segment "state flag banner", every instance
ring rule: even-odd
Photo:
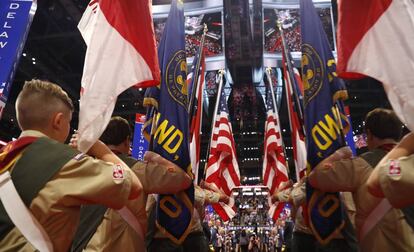
[[[390,102],[395,112],[412,132],[414,128],[414,100],[411,96],[414,92],[414,13],[414,1],[410,0],[338,0],[338,7],[338,75],[342,78],[355,79],[364,75],[372,77],[382,82]]]
[[[109,121],[119,94],[131,87],[146,87],[158,85],[160,80],[160,73],[157,56],[151,10],[151,1],[147,0],[138,1],[130,0],[92,0],[88,5],[79,23],[78,27],[87,46],[82,81],[79,117],[79,149],[85,153],[96,141],[104,131]]]
[[[147,88],[144,100],[144,105],[148,107],[146,122],[144,126],[145,135],[150,138],[150,150],[159,154],[164,158],[174,163],[187,173],[191,175],[191,163],[189,147],[190,143],[190,128],[188,106],[189,100],[187,81],[187,67],[185,49],[184,14],[184,3],[180,0],[172,0],[171,7],[163,34],[161,38],[158,50],[158,54],[161,71],[163,77],[159,86]],[[181,244],[185,239],[191,230],[191,222],[194,205],[194,186],[192,185],[187,189],[176,194],[159,194],[157,198],[156,212],[157,226],[172,241],[177,244]]]
[[[307,160],[311,170],[321,161],[341,147],[345,145],[342,129],[342,118],[346,118],[343,109],[342,100],[347,98],[347,92],[344,83],[336,76],[336,63],[331,50],[319,16],[313,4],[312,0],[300,0],[300,10],[302,27],[301,31],[302,35],[302,76],[304,91],[304,123],[306,132],[307,154]],[[317,240],[322,244],[327,244],[344,226],[344,207],[340,197],[339,192],[333,193],[328,193],[317,190],[307,183],[307,214],[310,226]]]

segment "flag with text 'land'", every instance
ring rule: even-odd
[[[92,0],[88,5],[79,23],[78,27],[87,46],[82,81],[79,117],[79,150],[85,152],[95,143],[105,129],[112,115],[118,95],[130,87],[147,87],[159,84],[160,76],[151,11],[151,0],[145,0],[140,1],[130,0]]]
[[[232,199],[232,197],[231,190],[237,186],[240,186],[240,173],[237,161],[236,151],[234,139],[233,137],[231,124],[228,118],[229,114],[226,102],[226,97],[224,91],[217,97],[219,99],[219,106],[214,124],[210,146],[210,154],[207,162],[206,175],[206,181],[213,184]],[[231,200],[229,204],[225,204],[221,202],[212,205],[216,213],[226,222],[235,216],[234,200]]]
[[[158,54],[162,77],[160,86],[147,89],[144,104],[150,105],[150,112],[148,120],[153,120],[152,127],[154,127],[151,141],[153,151],[182,168],[187,173],[191,174],[191,164],[189,152],[189,125],[188,102],[187,67],[185,49],[184,18],[184,9],[183,2],[179,0],[173,0],[163,34],[158,49]],[[193,208],[194,198],[194,187],[192,186],[186,190],[174,195],[158,195],[156,211],[157,226],[174,242],[178,244],[182,243],[191,230],[190,226]]]
[[[286,161],[283,148],[283,144],[280,126],[280,122],[278,112],[274,104],[270,87],[267,92],[266,102],[267,114],[265,125],[264,151],[263,166],[263,184],[268,187],[270,195],[274,194],[276,190],[282,182],[288,181],[288,174]],[[285,204],[281,202],[277,202],[269,208],[269,216],[276,221],[279,217],[280,213],[283,211]]]
[[[336,71],[336,64],[320,19],[311,0],[300,0],[300,9],[302,28],[302,78],[304,89],[304,123],[306,132],[307,152],[308,164],[312,170],[317,164],[336,150],[346,144],[342,141],[340,125],[342,114],[338,115],[335,105],[339,100],[347,98],[347,94],[344,84],[337,78]],[[315,236],[320,243],[324,244],[330,241],[338,231],[342,229],[344,225],[344,209],[338,193],[323,193],[313,188],[307,183],[307,194],[308,206],[307,208],[310,226]]]
[[[356,78],[362,75],[373,77],[383,83],[388,98],[395,112],[411,131],[414,131],[414,100],[411,96],[414,92],[414,13],[414,1],[410,0],[338,0],[338,75],[343,78]]]

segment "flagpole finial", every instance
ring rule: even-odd
[[[266,67],[266,71],[269,73],[271,73],[271,69],[272,71],[271,67],[267,66],[269,67]]]
[[[280,31],[282,31],[282,24],[279,19],[276,23],[277,26]]]
[[[207,24],[205,22],[204,24],[204,31],[203,29],[204,34],[206,34],[208,30]]]
[[[221,75],[224,75],[225,74],[225,70],[223,69],[221,69],[217,72]]]

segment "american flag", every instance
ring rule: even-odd
[[[220,101],[213,132],[210,148],[210,153],[207,165],[206,174],[206,181],[214,184],[228,196],[231,198],[229,206],[223,203],[213,204],[213,207],[216,212],[224,221],[228,221],[235,215],[234,208],[234,202],[231,197],[231,190],[235,187],[240,185],[240,174],[236,156],[235,145],[232,133],[232,128],[228,118],[228,110],[225,97],[224,89],[220,97]]]
[[[274,194],[275,190],[279,187],[280,183],[288,180],[288,174],[285,156],[284,154],[278,114],[277,109],[274,105],[271,89],[268,89],[266,106],[267,108],[267,117],[265,125],[264,153],[263,164],[263,184],[268,187],[271,196]],[[284,207],[284,203],[276,203],[270,207],[269,216],[276,220],[277,220]]]

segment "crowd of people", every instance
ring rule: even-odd
[[[222,48],[222,41],[221,36],[218,31],[213,33],[216,34],[219,39],[214,39],[208,36],[205,36],[204,49],[205,47],[205,56],[215,56],[219,55],[223,53]],[[186,41],[186,53],[187,57],[192,57],[196,54],[200,44],[201,44],[201,40],[202,36],[201,34],[197,34],[191,35],[187,34],[185,35]],[[209,32],[212,33],[214,32]]]
[[[285,250],[287,246],[287,243],[291,242],[292,236],[292,232],[288,230],[291,226],[285,223],[291,223],[290,217],[285,216],[281,218],[274,224],[262,226],[258,225],[253,225],[249,226],[243,225],[235,225],[232,223],[222,223],[217,215],[211,214],[213,215],[208,223],[210,236],[209,240],[211,249],[217,252],[280,252]]]
[[[241,226],[245,225],[250,226],[254,224],[257,225],[266,225],[270,222],[267,216],[267,211],[269,208],[267,191],[264,195],[260,190],[258,195],[256,191],[248,192],[247,193],[240,190],[238,195],[235,199],[235,205],[238,210],[236,216],[231,221],[236,225],[241,225]]]
[[[222,36],[222,31],[215,29],[207,32],[212,36],[205,36],[204,48],[205,50],[205,56],[217,56],[223,54],[223,50],[222,43],[223,43]],[[202,34],[204,29],[202,29],[193,34],[185,34],[185,40],[186,56],[189,58],[194,57],[201,43]],[[154,28],[157,47],[160,42],[166,23],[166,19],[154,19]]]
[[[264,48],[265,53],[282,53],[282,41],[280,32],[277,28],[276,19],[280,20],[281,15],[285,16],[286,11],[280,9],[276,15],[276,17],[272,12],[264,11],[269,16],[265,16],[265,20],[268,20],[264,27],[265,31],[274,31],[266,36],[265,35]],[[288,11],[288,18],[284,17],[282,24],[287,45],[288,45],[289,51],[294,52],[299,52],[301,49],[301,26],[299,20],[300,20],[298,10],[293,11]],[[321,19],[322,23],[332,49],[334,48],[332,24],[330,9],[328,8],[318,8],[317,10]]]

